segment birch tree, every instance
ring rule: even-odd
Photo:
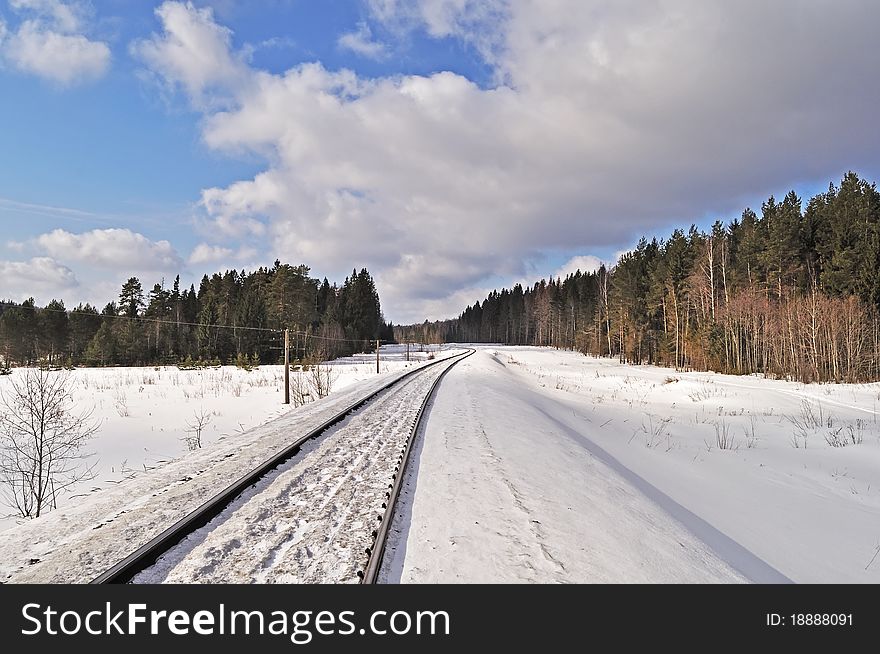
[[[0,481],[5,499],[22,517],[36,518],[55,505],[58,495],[77,482],[94,477],[95,464],[89,462],[89,455],[84,452],[85,445],[99,429],[100,424],[92,419],[93,410],[78,411],[74,405],[71,391],[73,378],[65,371],[54,372],[41,369],[24,369],[12,377],[0,394]]]

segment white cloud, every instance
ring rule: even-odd
[[[603,263],[599,258],[591,255],[586,255],[582,256],[576,256],[572,258],[553,273],[552,277],[565,279],[566,277],[579,271],[583,273],[591,273],[597,271]]]
[[[164,27],[164,34],[134,42],[131,47],[132,54],[140,59],[154,72],[171,84],[180,84],[193,99],[201,102],[207,90],[240,85],[247,80],[249,71],[243,61],[245,55],[234,55],[230,49],[232,32],[214,21],[212,7],[195,8],[191,2],[165,2],[154,10]]]
[[[53,29],[68,33],[81,30],[85,8],[80,2],[63,2],[59,0],[9,0],[10,7],[18,12],[31,11],[50,23]]]
[[[419,28],[424,29],[427,34],[435,38],[454,37],[471,44],[489,61],[494,61],[503,46],[503,31],[500,24],[506,20],[510,11],[511,0],[365,0],[371,16],[392,31],[405,32]]]
[[[21,72],[33,74],[63,86],[68,86],[98,79],[105,74],[110,65],[111,53],[106,43],[89,40],[82,32],[85,11],[80,3],[67,3],[56,0],[10,0],[11,7],[32,17],[22,21],[16,32],[9,32],[5,26],[0,26],[0,54],[4,60]],[[2,38],[5,31],[6,39]]]
[[[254,260],[259,254],[255,248],[248,246],[242,246],[235,250],[231,248],[218,245],[211,245],[207,243],[200,243],[193,250],[188,259],[188,263],[193,266],[199,267],[203,267],[207,264],[220,264],[223,266],[228,266],[232,263],[237,265],[242,262]]]
[[[0,300],[8,300],[21,301],[33,296],[43,301],[47,298],[53,298],[60,299],[63,293],[79,286],[79,282],[72,270],[51,258],[39,257],[24,261],[0,261],[0,277],[3,281],[3,288]]]
[[[489,285],[462,288],[439,298],[420,299],[418,302],[419,312],[415,318],[405,318],[400,320],[389,315],[385,317],[396,324],[408,324],[416,322],[422,322],[427,319],[430,321],[447,319],[459,316],[467,307],[484,300],[496,288]],[[392,298],[395,296],[382,288],[381,298],[383,311],[387,311],[388,298]],[[504,285],[512,287],[516,282]]]
[[[264,40],[253,46],[255,50],[264,49],[283,49],[292,48],[297,46],[297,41],[291,37],[287,36],[282,36],[278,37],[273,37]]]
[[[70,233],[60,228],[35,238],[36,245],[50,255],[58,259],[83,263],[93,267],[107,268],[118,271],[175,272],[183,266],[183,261],[168,241],[152,241],[141,234],[125,229],[112,229],[94,230],[80,234]]]
[[[96,79],[104,75],[110,63],[110,51],[106,44],[90,41],[82,35],[66,35],[41,28],[39,24],[28,20],[8,40],[4,49],[5,58],[21,72],[34,74],[65,86]]]
[[[367,23],[363,22],[358,25],[358,29],[353,32],[346,33],[339,37],[337,43],[340,48],[349,50],[363,57],[376,60],[383,60],[388,58],[389,54],[386,45],[383,43],[373,40],[371,29]]]
[[[482,3],[469,0],[376,0],[370,3],[375,18],[474,43],[505,84],[487,90],[451,72],[363,80],[350,71],[330,71],[315,62],[276,75],[250,68],[233,48],[230,31],[215,24],[210,11],[170,1],[158,8],[164,31],[134,49],[159,77],[184,89],[205,115],[203,137],[207,146],[230,153],[253,152],[266,157],[267,169],[252,179],[202,191],[202,205],[216,232],[270,248],[268,255],[304,261],[321,274],[339,277],[364,264],[376,273],[387,316],[397,322],[421,319],[465,289],[477,289],[497,277],[518,278],[547,252],[621,248],[658,226],[741,210],[742,197],[765,196],[799,182],[826,181],[848,169],[880,168],[880,131],[875,129],[874,107],[880,105],[880,85],[866,84],[880,66],[880,50],[873,27],[880,18],[880,5],[870,0],[743,2],[716,0],[514,0]]]
[[[195,265],[216,262],[231,258],[234,253],[232,249],[201,243],[195,247],[189,258],[189,263]]]

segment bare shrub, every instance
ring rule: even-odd
[[[92,419],[93,409],[76,412],[71,392],[73,379],[69,372],[52,372],[45,370],[29,369],[12,381],[5,392],[0,393],[0,479],[3,483],[2,492],[8,502],[22,517],[35,518],[56,505],[58,495],[77,482],[95,477],[95,464],[89,464],[82,449],[98,430],[101,424]]]
[[[743,430],[746,440],[746,445],[748,449],[752,449],[756,447],[758,442],[758,437],[756,433],[756,422],[754,415],[749,415],[749,426]]]
[[[818,403],[818,408],[809,400],[803,399],[801,405],[801,409],[798,415],[794,416],[786,416],[786,418],[794,427],[793,434],[791,440],[792,446],[798,450],[801,446],[806,449],[807,445],[808,437],[818,429],[822,427],[825,421],[821,403]]]
[[[847,436],[841,434],[844,428],[843,426],[842,426],[835,430],[830,430],[825,435],[826,442],[832,447],[844,447],[849,444],[845,437]]]
[[[821,403],[817,403],[817,407],[809,399],[803,399],[801,403],[801,409],[798,416],[788,416],[787,419],[793,424],[805,430],[814,430],[822,427],[825,422],[824,414]]]
[[[699,402],[710,399],[714,397],[725,397],[726,393],[722,390],[709,383],[701,384],[701,388],[687,395],[694,402]]]
[[[290,377],[290,389],[291,401],[294,407],[300,407],[312,401],[312,396],[310,388],[306,378],[306,371],[295,371]]]
[[[130,412],[126,392],[119,386],[114,396],[114,405],[120,417],[130,417]]]
[[[729,425],[723,420],[714,423],[716,437],[715,438],[715,445],[721,450],[736,450],[738,447],[735,435],[731,435]]]
[[[665,438],[667,442],[667,451],[671,450],[673,445],[670,435],[667,430],[667,426],[673,420],[670,418],[659,418],[650,414],[646,414],[647,422],[643,421],[641,428],[634,433],[634,437],[640,430],[644,435],[645,440],[644,443],[648,449],[653,449],[659,445]]]
[[[332,365],[319,364],[310,367],[308,378],[308,385],[314,397],[320,400],[330,394],[333,385],[338,378],[338,372]]]
[[[857,420],[855,426],[851,424],[845,425],[840,427],[835,430],[829,429],[825,436],[826,442],[832,447],[838,448],[853,445],[857,445],[863,443],[863,421]]]
[[[186,423],[187,427],[185,431],[188,435],[182,438],[190,452],[202,448],[202,434],[205,429],[211,422],[211,414],[203,408],[198,411],[194,412],[193,420]]]

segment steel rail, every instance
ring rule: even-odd
[[[357,573],[361,584],[377,584],[386,548],[388,535],[394,518],[397,503],[413,445],[424,420],[428,413],[427,408],[444,376],[456,365],[476,352],[472,349],[461,355],[438,376],[427,393],[413,422],[408,440],[400,455],[395,467],[383,507],[385,511],[382,515],[378,516],[379,526],[373,533],[373,546],[366,549],[368,559],[364,570]]]
[[[273,456],[192,511],[90,582],[92,584],[122,584],[130,582],[136,575],[155,564],[159,558],[189,535],[207,524],[218,515],[249,487],[253,486],[271,471],[294,457],[305,443],[319,436],[348,417],[352,413],[362,407],[382,393],[409,378],[442,363],[468,356],[473,352],[468,352],[437,360],[414,369],[386,384],[355,402]]]

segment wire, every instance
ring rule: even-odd
[[[84,312],[76,312],[80,315],[88,315],[94,318],[101,318],[102,320],[106,318],[158,324],[203,327],[210,327],[279,333],[285,330],[256,327],[202,323],[195,323],[191,322],[166,320],[139,316],[135,317],[125,315],[99,314],[92,314]],[[61,313],[71,316],[75,310],[50,309],[50,308],[25,305],[19,305],[7,302],[0,302],[0,306],[4,306],[21,309],[29,309],[35,312],[40,311]]]
[[[373,342],[377,340],[373,338],[366,338],[354,339],[342,338],[326,337],[304,332],[295,332],[291,331],[291,335],[305,336],[307,340],[310,338],[328,341],[356,343]],[[393,341],[386,341],[382,340],[380,344],[397,344]]]
[[[76,312],[80,315],[88,315],[94,318],[127,320],[133,322],[185,326],[267,332],[280,335],[284,333],[284,329],[243,326],[191,322],[159,319],[139,316],[135,317],[124,315],[92,314],[84,312]],[[290,336],[300,336],[327,341],[354,343],[372,342],[377,339],[366,338],[356,339],[327,337],[300,331],[290,331]],[[14,309],[27,309],[36,312],[41,311],[65,314],[72,317],[75,310],[59,309],[53,309],[0,301],[0,307],[10,307]],[[381,344],[394,344],[394,341],[381,341]]]

